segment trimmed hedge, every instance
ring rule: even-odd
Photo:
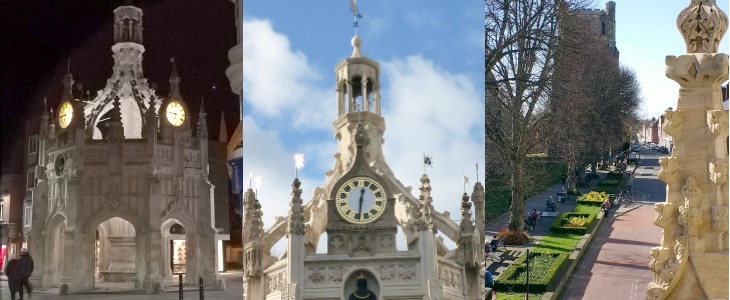
[[[621,180],[619,179],[607,178],[602,180],[597,183],[598,186],[618,186]]]
[[[530,275],[530,293],[543,293],[547,291],[552,281],[558,277],[557,275],[568,259],[568,253],[564,252],[555,253],[542,250],[536,249],[530,253],[531,258]],[[518,293],[526,291],[526,284],[525,280],[526,270],[526,255],[522,255],[501,274],[495,283],[493,289],[499,292],[514,292]]]
[[[600,211],[600,208],[590,207],[578,205],[573,212],[565,212],[558,215],[553,223],[550,228],[551,232],[558,233],[574,234],[579,235],[584,235],[591,226],[597,215]],[[575,217],[578,216],[586,217],[585,227],[565,227],[564,224],[569,223],[568,219],[571,217]]]

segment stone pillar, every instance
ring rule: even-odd
[[[287,286],[283,289],[287,296],[284,300],[299,300],[303,299],[303,288],[305,281],[304,258],[306,253],[305,248],[306,239],[305,236],[304,215],[301,196],[302,191],[300,188],[301,182],[296,178],[292,185],[292,193],[291,209],[288,220],[288,230],[287,235],[288,239],[287,256]]]
[[[667,200],[655,206],[657,214],[653,222],[663,230],[659,246],[651,249],[652,259],[648,266],[654,273],[653,279],[647,288],[647,299],[711,299],[728,298],[728,186],[727,182],[728,160],[726,140],[728,133],[728,112],[722,109],[721,89],[720,85],[728,79],[728,55],[717,53],[717,47],[727,27],[727,16],[716,7],[714,1],[692,1],[691,5],[680,13],[677,24],[685,40],[688,54],[677,56],[666,56],[667,68],[666,75],[680,84],[679,99],[675,111],[667,110],[664,115],[667,121],[662,129],[674,138],[674,149],[671,157],[660,158],[659,178],[667,184]]]
[[[421,192],[418,212],[419,216],[414,223],[418,236],[417,247],[421,256],[420,263],[420,273],[423,275],[424,289],[428,294],[422,299],[429,300],[438,300],[442,298],[443,294],[442,285],[438,277],[438,257],[436,249],[437,245],[435,235],[437,233],[434,222],[434,209],[432,202],[430,180],[425,173],[420,180],[422,184],[419,189]]]
[[[369,103],[367,86],[368,82],[367,78],[363,78],[361,82],[361,88],[363,105],[363,109],[366,111],[370,111],[370,105]]]
[[[345,114],[345,113],[344,92],[341,83],[337,83],[336,94],[337,92],[337,100],[338,116]]]

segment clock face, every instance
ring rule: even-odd
[[[356,177],[347,181],[338,189],[335,201],[337,212],[350,223],[359,224],[364,224],[372,222],[382,215],[385,209],[386,201],[386,197],[385,192],[380,184],[374,180],[366,177]]]
[[[65,157],[62,155],[60,155],[56,158],[55,163],[55,171],[57,176],[61,176],[63,173],[65,165]]]
[[[186,113],[184,108],[180,102],[174,100],[170,101],[166,108],[166,116],[169,122],[174,126],[181,126],[184,122],[186,117]]]
[[[67,128],[70,123],[72,119],[73,115],[73,107],[70,102],[64,102],[61,107],[59,111],[59,115],[58,119],[59,125],[62,128]]]

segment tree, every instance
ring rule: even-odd
[[[511,195],[509,230],[521,239],[524,228],[524,196],[529,176],[527,172],[527,154],[541,144],[548,114],[544,113],[548,98],[549,81],[552,74],[557,37],[557,13],[555,1],[533,0],[486,0],[485,5],[486,56],[485,67],[485,90],[486,120],[485,128],[488,162],[493,166],[497,165],[505,168],[505,172],[487,174],[489,176],[502,175],[508,177]]]

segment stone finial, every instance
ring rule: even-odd
[[[353,52],[351,56],[353,58],[362,57],[360,50],[360,46],[362,45],[362,41],[360,37],[358,36],[354,36],[351,41],[351,45],[354,47]]]
[[[434,224],[434,208],[432,202],[433,202],[432,198],[430,194],[431,190],[430,180],[425,173],[420,180],[422,184],[419,190],[422,192],[418,199],[422,202],[418,204],[420,218],[419,219],[420,223],[417,229],[420,231],[425,230],[429,230],[436,231]]]
[[[472,203],[470,202],[470,198],[465,192],[462,197],[462,201],[461,205],[462,215],[460,227],[461,229],[462,235],[472,233],[474,232],[474,225],[472,219],[471,211]]]
[[[716,53],[720,42],[728,26],[728,19],[726,14],[716,6],[716,0],[692,0],[690,6],[684,9],[678,16],[676,23],[678,28],[686,43],[686,48],[688,53]]]
[[[291,209],[289,215],[288,221],[289,225],[288,231],[289,235],[305,235],[304,224],[304,215],[302,201],[301,196],[302,190],[299,188],[301,184],[299,180],[295,178],[292,184],[292,200],[290,205]]]
[[[200,109],[198,122],[197,127],[198,137],[201,139],[208,139],[208,135],[207,114],[205,111],[204,102],[204,98],[202,98],[201,101],[201,105]]]

